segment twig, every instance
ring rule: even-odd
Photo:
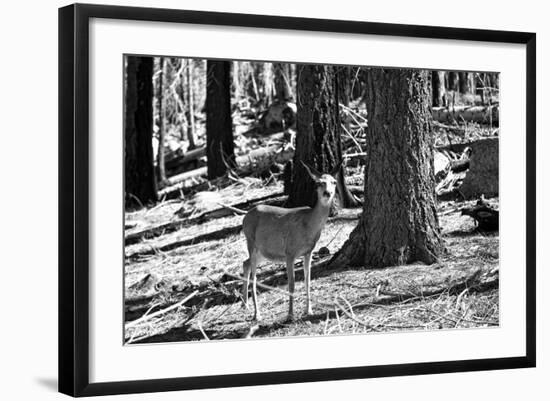
[[[333,237],[325,246],[327,249],[328,247],[334,240],[338,235],[345,227],[346,226],[342,226],[336,233]]]
[[[354,143],[358,149],[359,153],[357,154],[364,154],[363,150],[360,145],[356,139],[349,131],[345,126],[346,125],[341,124],[341,126],[344,131],[350,138]]]
[[[174,304],[169,307],[146,316],[145,315],[133,321],[126,324],[126,329],[133,327],[137,324],[153,318],[154,317],[164,314],[171,310],[178,308],[188,301],[200,292],[196,289],[195,291],[178,303]]]
[[[247,339],[248,339],[252,337],[253,335],[260,327],[257,323],[256,325],[251,326],[246,334],[241,337]]]
[[[199,329],[205,340],[209,341],[210,340],[206,333],[205,332],[202,326],[201,322],[197,322],[197,325]]]

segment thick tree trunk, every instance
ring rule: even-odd
[[[330,172],[342,159],[342,149],[340,135],[341,130],[337,94],[336,76],[333,67],[320,65],[300,65],[298,70],[297,87],[297,122],[296,149],[294,157],[291,178],[285,191],[289,193],[288,206],[313,206],[317,200],[313,182],[300,161],[305,162],[313,166],[320,172]]]
[[[431,118],[429,109],[428,72],[419,70],[391,69],[377,69],[369,69],[367,104],[369,119],[367,134],[363,213],[358,224],[342,248],[329,263],[333,266],[348,265],[356,266],[381,267],[415,262],[434,263],[443,248],[435,204],[433,161],[433,139],[431,129]]]
[[[222,176],[226,173],[228,166],[232,165],[234,161],[234,150],[230,98],[230,62],[211,60],[207,60],[207,80],[206,113],[207,156],[208,178],[211,179]]]
[[[157,200],[157,196],[153,160],[152,134],[153,130],[153,84],[152,80],[153,72],[153,59],[149,57],[138,57],[128,56],[127,61],[127,72],[125,110],[125,205],[131,207],[141,202],[143,205]]]
[[[164,95],[164,79],[166,62],[164,57],[160,57],[160,69],[158,85],[158,92],[157,99],[158,97],[159,119],[159,131],[158,144],[157,163],[159,176],[159,180],[162,184],[166,180],[164,147],[165,137],[165,118]]]
[[[431,75],[432,81],[432,106],[439,107],[446,106],[447,104],[445,85],[445,71],[432,71]]]

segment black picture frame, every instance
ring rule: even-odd
[[[535,278],[536,215],[535,195],[536,75],[536,34],[532,33],[347,21],[163,9],[77,4],[59,8],[59,391],[72,396],[84,396],[165,391],[349,379],[535,367],[536,361]],[[526,161],[526,256],[526,354],[520,357],[448,361],[423,363],[238,374],[113,382],[90,383],[89,376],[89,193],[89,157],[88,102],[89,23],[91,18],[150,21],[261,28],[428,38],[524,44],[526,48]]]

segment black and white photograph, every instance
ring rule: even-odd
[[[123,134],[124,140],[124,290],[123,345],[218,340],[248,341],[277,337],[348,336],[357,334],[446,330],[491,330],[500,326],[499,277],[499,161],[500,75],[498,71],[439,70],[377,66],[314,64],[268,60],[240,60],[125,54],[121,63],[124,80]]]

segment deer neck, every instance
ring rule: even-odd
[[[314,207],[311,212],[309,224],[311,231],[316,233],[322,229],[326,222],[328,218],[330,211],[330,203],[329,206],[322,205],[320,201],[318,201]]]

